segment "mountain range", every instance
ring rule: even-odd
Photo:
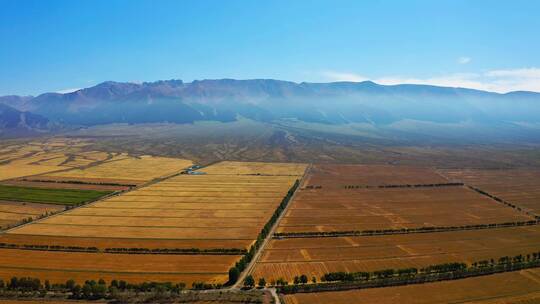
[[[300,122],[333,125],[360,124],[383,128],[410,122],[430,123],[444,125],[472,124],[486,126],[497,126],[510,125],[514,128],[540,125],[540,93],[520,91],[503,94],[469,89],[407,84],[399,85],[382,85],[369,81],[362,82],[300,83],[268,79],[241,80],[221,79],[195,81],[187,83],[179,80],[133,83],[107,81],[92,87],[65,94],[57,93],[47,93],[36,96],[0,96],[0,103],[13,108],[28,117],[40,117],[55,123],[73,126],[90,126],[114,123],[127,123],[132,124],[165,122],[182,124],[203,121],[232,122],[242,117],[261,122],[272,122],[291,119]],[[10,120],[19,114],[12,114],[9,118],[1,117],[0,126],[5,129],[20,124]]]

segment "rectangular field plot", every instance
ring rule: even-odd
[[[99,182],[110,183],[114,182],[125,183],[139,183],[178,172],[192,164],[189,160],[162,157],[144,156],[139,157],[125,156],[119,156],[114,159],[97,165],[85,168],[68,170],[39,176],[39,179],[48,180],[65,180],[72,181],[77,180],[89,182]]]
[[[441,170],[442,174],[446,175],[449,179],[464,182],[500,198],[508,202],[538,215],[540,215],[540,171],[536,170],[515,169],[513,170],[468,170]]]
[[[386,165],[324,165],[315,165],[310,169],[310,173],[303,186],[320,186],[324,189],[331,188],[344,188],[344,186],[357,186],[361,187],[370,186],[397,185],[406,185],[429,184],[446,183],[449,181],[430,168]]]
[[[26,219],[30,218],[34,219],[44,214],[51,212],[55,212],[63,210],[64,206],[48,204],[30,203],[20,202],[0,201],[0,229],[5,229],[12,225],[17,224]]]
[[[496,260],[503,256],[514,256],[520,254],[527,254],[538,251],[540,247],[540,226],[536,226],[451,232],[404,234],[398,235],[351,237],[299,238],[273,240],[264,251],[253,274],[255,278],[263,277],[268,281],[283,278],[290,281],[296,276],[304,274],[310,278],[315,275],[319,279],[324,273],[342,271],[349,272],[382,270],[391,268],[396,269],[413,267],[420,268],[432,265],[453,262],[461,262],[470,263],[492,258]]]
[[[71,205],[78,204],[93,200],[108,194],[112,191],[81,190],[79,189],[54,189],[27,187],[0,185],[0,200],[5,200],[40,203],[47,203],[65,205]]]
[[[302,189],[298,191],[290,209],[279,225],[278,232],[340,231],[414,228],[432,226],[459,226],[480,224],[499,223],[531,220],[532,218],[465,187],[459,186],[448,186],[444,187],[400,188],[343,189]]]
[[[60,283],[73,278],[79,283],[92,279],[96,280],[102,278],[108,281],[114,279],[135,282],[153,281],[162,282],[184,282],[189,287],[193,281],[202,281],[212,283],[226,283],[228,269],[241,257],[232,255],[166,255],[138,254],[109,254],[41,251],[6,249],[0,249],[0,277],[5,280],[15,276],[20,277],[25,276],[36,277],[43,280],[47,279],[54,283]]]
[[[253,162],[242,162],[224,161],[199,170],[199,171],[215,175],[263,175],[286,176],[302,176],[306,168],[306,164],[288,163],[275,163]]]
[[[296,180],[296,176],[231,175],[226,177],[217,175],[194,175],[182,174],[114,197],[72,210],[56,216],[16,229],[0,237],[0,241],[10,243],[6,239],[17,235],[21,237],[29,236],[28,242],[34,242],[38,236],[40,245],[47,237],[51,237],[51,245],[61,245],[56,242],[72,246],[77,246],[94,240],[97,248],[118,247],[129,247],[139,244],[145,248],[159,248],[157,244],[166,244],[164,248],[248,248],[252,243]],[[107,238],[116,239],[115,244],[111,245]],[[155,245],[150,241],[155,239]]]
[[[311,293],[301,293],[283,296],[286,304],[321,304],[325,303],[342,304],[356,303],[361,304],[369,304],[373,303],[384,304],[437,304],[458,303],[481,304],[531,304],[540,302],[540,270],[535,268],[526,270],[458,280],[396,287],[377,288],[357,290]]]

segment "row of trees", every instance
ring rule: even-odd
[[[525,255],[509,256],[501,257],[497,260],[492,259],[475,262],[469,265],[462,263],[449,263],[433,265],[422,268],[387,269],[371,272],[333,272],[324,274],[321,278],[321,283],[315,283],[307,284],[306,280],[294,281],[294,285],[282,284],[277,284],[279,291],[284,293],[307,292],[311,292],[333,290],[341,290],[404,285],[457,279],[503,272],[512,271],[540,266],[540,252],[536,252]]]
[[[174,284],[169,282],[162,283],[152,282],[146,282],[139,284],[130,284],[125,281],[112,280],[109,285],[102,279],[96,282],[95,280],[86,280],[82,286],[71,279],[63,283],[58,283],[52,284],[47,280],[42,283],[39,278],[23,277],[20,278],[14,277],[7,282],[0,280],[0,291],[9,291],[22,293],[35,292],[39,292],[44,296],[47,292],[51,291],[70,294],[70,298],[77,299],[82,299],[93,300],[105,298],[115,299],[120,292],[130,291],[141,292],[165,291],[173,293],[179,293],[187,287],[184,283],[178,283]],[[194,289],[202,289],[217,288],[222,287],[195,282],[192,287]]]
[[[488,197],[498,202],[517,210],[521,212],[523,212],[530,216],[534,217],[535,219],[540,220],[540,216],[539,216],[528,211],[522,209],[521,207],[506,201],[498,197],[473,186],[468,186],[468,188],[477,192],[478,193]]]
[[[249,264],[253,257],[264,241],[270,232],[273,226],[283,211],[286,207],[294,193],[299,185],[299,180],[296,180],[294,184],[283,199],[280,204],[274,212],[272,216],[262,229],[257,238],[255,242],[239,261],[233,267],[229,269],[229,278],[227,284],[230,285],[234,284],[238,279],[241,273]]]
[[[228,255],[239,255],[244,254],[248,251],[246,249],[232,248],[213,248],[209,249],[191,248],[155,248],[151,249],[147,248],[105,248],[102,252],[109,253],[138,254],[188,254],[193,255],[198,254],[211,255],[209,254]],[[54,251],[83,252],[90,252],[92,253],[101,252],[100,248],[94,247],[68,246],[53,245],[23,244],[0,243],[0,248],[19,249],[33,250]]]
[[[383,188],[422,188],[426,187],[428,188],[433,187],[437,187],[460,186],[464,186],[464,183],[458,182],[454,182],[452,183],[443,183],[421,184],[400,184],[380,185],[376,186],[362,185],[345,185],[344,188],[347,189],[362,189]]]
[[[412,228],[391,229],[369,230],[361,230],[338,231],[320,232],[316,231],[304,232],[297,232],[275,233],[275,238],[296,238],[327,237],[358,236],[386,235],[395,234],[426,233],[431,232],[443,232],[454,231],[471,230],[488,229],[510,227],[535,225],[540,224],[540,219],[535,220],[499,223],[481,224],[457,226],[436,226]]]
[[[75,184],[92,185],[113,186],[131,187],[135,187],[137,185],[133,184],[114,183],[110,182],[94,182],[75,180],[51,180],[33,179],[29,179],[23,178],[22,181],[37,182],[50,183]]]

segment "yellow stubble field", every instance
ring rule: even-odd
[[[308,293],[301,293],[283,296],[285,304],[321,304],[325,303],[342,304],[356,303],[361,304],[365,303],[392,304],[398,303],[407,304],[438,304],[457,303],[480,304],[531,304],[540,302],[540,269],[529,269],[520,271],[457,280],[423,284],[381,288],[330,292]]]
[[[527,226],[523,227],[446,232],[372,236],[274,239],[264,251],[256,267],[253,275],[256,279],[263,277],[268,281],[283,278],[290,281],[296,276],[303,275],[321,277],[324,273],[341,271],[350,272],[383,270],[389,268],[396,269],[413,267],[420,268],[432,265],[453,262],[461,262],[470,263],[492,258],[496,260],[503,256],[514,256],[520,254],[528,254],[539,251],[540,245],[540,226]]]

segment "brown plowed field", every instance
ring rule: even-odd
[[[445,175],[450,179],[467,183],[502,199],[508,202],[530,211],[536,214],[540,215],[540,170],[534,170],[517,169],[511,170],[470,170],[441,170],[441,173]]]
[[[411,188],[357,189],[303,189],[298,192],[291,207],[280,224],[278,232],[333,231],[366,230],[411,228],[429,226],[455,226],[522,221],[532,220],[532,218],[465,187],[457,186],[449,187]]]
[[[64,282],[72,277],[80,282],[89,279],[123,279],[132,282],[159,281],[184,282],[190,286],[191,282],[203,280],[207,282],[222,283],[226,281],[228,269],[240,258],[239,256],[195,255],[152,255],[81,253],[42,251],[0,249],[0,277],[7,278],[14,276],[28,276],[51,280],[51,282]]]
[[[450,262],[463,262],[470,263],[481,260],[536,252],[540,250],[540,226],[521,227],[451,232],[410,234],[398,235],[351,237],[305,238],[273,240],[264,251],[253,274],[256,279],[263,277],[268,281],[277,279],[281,277],[290,281],[297,275],[305,274],[309,277],[314,276],[320,278],[324,273],[339,271],[353,272],[358,271],[373,271],[391,268],[395,269],[413,267],[419,268],[431,265]]]
[[[324,189],[329,188],[342,188],[346,185],[363,186],[398,185],[411,184],[421,184],[446,183],[449,181],[430,168],[402,166],[380,165],[326,165],[320,164],[312,167],[311,172],[303,186],[322,186]]]
[[[244,162],[224,161],[199,170],[208,174],[227,175],[255,175],[259,174],[263,175],[302,176],[306,168],[306,164],[286,163],[276,163],[254,162]]]
[[[458,280],[406,286],[330,292],[310,293],[301,293],[284,296],[285,304],[320,304],[327,303],[338,304],[361,303],[369,304],[373,303],[384,304],[436,304],[459,303],[482,304],[531,304],[540,302],[540,269],[530,269],[526,270]]]

